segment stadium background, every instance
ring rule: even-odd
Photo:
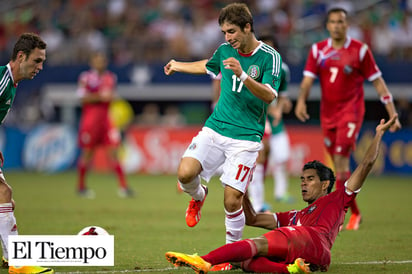
[[[179,60],[196,60],[200,58],[208,58],[224,39],[216,22],[219,9],[231,1],[139,0],[113,0],[105,1],[83,0],[2,1],[0,9],[0,59],[2,64],[7,63],[16,37],[25,30],[39,33],[48,42],[47,59],[44,70],[33,80],[20,83],[14,106],[0,131],[0,147],[6,159],[4,170],[19,170],[24,169],[52,172],[73,169],[77,157],[76,134],[80,110],[76,94],[76,83],[79,73],[87,68],[87,58],[93,50],[105,50],[110,58],[110,69],[117,74],[119,81],[118,94],[129,103],[134,112],[131,123],[123,131],[122,162],[128,172],[158,174],[175,172],[179,159],[189,141],[199,129],[210,112],[211,88],[209,77],[178,74],[167,78],[163,73],[163,65],[172,57]],[[245,1],[254,13],[256,35],[274,33],[279,41],[279,50],[291,69],[290,97],[295,100],[308,48],[312,43],[327,36],[324,29],[324,14],[331,6],[341,5],[349,10],[351,19],[350,35],[366,42],[372,49],[385,79],[394,95],[404,128],[398,133],[385,135],[383,151],[376,167],[375,173],[412,174],[412,136],[411,85],[410,74],[412,67],[412,1],[349,1],[257,0]],[[290,171],[298,173],[302,163],[313,158],[328,161],[322,146],[322,140],[319,125],[319,88],[313,88],[309,102],[310,123],[302,125],[291,113],[285,117],[292,143],[293,156],[290,162]],[[358,142],[358,147],[352,160],[353,165],[368,143],[377,121],[387,114],[370,85],[366,83],[366,121]],[[107,168],[103,157],[98,157],[94,167],[103,171]],[[146,116],[147,105],[156,112]],[[169,109],[178,110],[179,117],[169,113]]]

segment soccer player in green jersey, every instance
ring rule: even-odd
[[[241,240],[245,222],[245,217],[242,206],[242,201],[254,169],[256,158],[261,147],[261,139],[263,135],[268,105],[276,98],[280,80],[280,70],[282,61],[278,52],[271,47],[257,40],[254,33],[252,16],[247,6],[240,3],[234,3],[228,5],[221,10],[218,21],[226,42],[220,45],[211,58],[193,62],[178,62],[172,59],[164,67],[165,74],[170,75],[176,72],[196,74],[209,74],[213,77],[221,73],[221,93],[220,98],[213,112],[198,135],[194,138],[184,154],[179,165],[177,174],[179,182],[183,191],[191,195],[192,199],[186,212],[186,222],[189,227],[195,226],[199,221],[201,216],[200,211],[207,194],[207,187],[201,184],[201,176],[206,182],[210,179],[218,168],[223,164],[223,173],[220,178],[224,187],[224,199],[226,234],[226,243]]]
[[[37,35],[33,33],[26,33],[21,35],[15,44],[10,62],[4,66],[0,66],[0,121],[3,122],[10,109],[15,97],[17,85],[22,79],[33,79],[39,71],[43,69],[43,64],[46,58],[46,43]],[[18,235],[16,221],[13,211],[15,204],[12,195],[12,188],[8,184],[1,169],[0,170],[0,235],[3,254],[2,263],[2,267],[8,267],[8,239],[9,235]],[[27,266],[17,267],[9,266],[9,273],[53,273],[53,269],[36,266]],[[3,166],[4,158],[2,152],[0,150],[0,165]]]
[[[270,205],[265,202],[264,184],[266,171],[266,167],[269,166],[274,179],[274,198],[278,201],[292,201],[292,198],[287,194],[288,178],[287,164],[290,156],[290,146],[289,137],[282,118],[284,113],[289,113],[292,108],[292,103],[288,96],[288,84],[290,80],[290,75],[289,68],[286,63],[282,62],[281,73],[281,77],[277,100],[271,103],[268,108],[268,119],[265,130],[265,133],[262,140],[263,148],[258,155],[252,180],[248,188],[249,197],[256,212],[263,212],[270,209]],[[274,35],[269,34],[259,36],[261,41],[276,49],[279,47]]]

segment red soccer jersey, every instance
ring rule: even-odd
[[[93,93],[100,93],[106,91],[114,92],[117,80],[116,75],[109,71],[107,71],[100,75],[94,70],[90,70],[82,73],[79,77],[79,85],[78,94],[80,98]],[[83,104],[82,115],[85,116],[95,116],[94,114],[102,115],[107,115],[109,107],[110,102],[102,102],[100,103],[87,103]]]
[[[118,133],[114,127],[113,127],[109,117],[109,108],[110,102],[95,102],[91,103],[84,103],[82,107],[82,115],[79,130],[79,144],[84,147],[89,147],[101,144],[116,144],[118,141]],[[82,73],[79,77],[79,85],[78,94],[81,98],[89,94],[105,92],[114,92],[117,80],[117,78],[115,74],[109,71],[107,71],[100,75],[94,70],[90,70]]]
[[[323,242],[329,244],[324,247],[330,250],[334,242],[339,231],[340,226],[342,225],[350,202],[355,198],[356,193],[347,194],[346,188],[340,188],[333,192],[316,200],[316,201],[307,207],[299,211],[295,210],[285,212],[277,213],[276,214],[279,227],[290,226],[312,227],[311,231],[316,231],[319,237],[323,239]]]
[[[321,89],[321,123],[324,128],[328,128],[335,127],[337,122],[342,122],[342,120],[354,122],[362,120],[365,112],[363,83],[365,79],[372,81],[381,76],[381,73],[368,46],[360,41],[347,37],[344,47],[337,49],[332,48],[332,40],[329,38],[320,42],[313,44],[311,50],[308,55],[304,71],[304,76],[319,78]]]

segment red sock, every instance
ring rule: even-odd
[[[337,189],[345,186],[343,185],[350,176],[351,174],[349,171],[347,172],[338,172],[336,175],[336,187]],[[357,215],[360,214],[359,208],[358,208],[356,200],[355,199],[351,202],[350,207],[350,209],[352,213]]]
[[[245,271],[257,273],[290,273],[287,269],[287,264],[282,263],[278,263],[270,260],[266,257],[256,257],[252,259],[251,258],[250,262],[246,262],[242,264],[242,269]]]
[[[352,214],[359,215],[360,213],[360,211],[357,204],[356,199],[355,199],[351,202],[350,207],[350,209],[352,213]]]
[[[119,162],[117,160],[114,164],[114,170],[118,178],[119,182],[119,186],[124,189],[128,188],[127,187],[127,184],[123,170]]]
[[[85,182],[85,178],[87,171],[87,167],[85,163],[81,160],[80,159],[77,166],[78,174],[78,190],[84,190],[86,187]]]
[[[255,244],[252,240],[248,239],[247,240],[243,240],[225,245],[214,250],[202,257],[206,261],[214,265],[219,264],[225,262],[239,262],[244,261],[253,257],[257,254],[257,249]]]

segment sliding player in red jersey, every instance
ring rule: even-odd
[[[256,213],[249,200],[245,198],[243,204],[247,225],[264,228],[272,230],[259,237],[247,239],[224,245],[202,256],[173,252],[166,252],[166,259],[176,266],[189,266],[198,273],[208,273],[212,266],[226,262],[239,263],[244,271],[259,273],[308,273],[312,271],[327,271],[331,261],[331,249],[342,225],[349,206],[361,189],[379,154],[382,137],[388,129],[396,123],[398,118],[395,114],[386,124],[383,118],[376,128],[375,135],[362,161],[341,188],[331,192],[335,179],[333,171],[319,161],[312,161],[305,164],[302,171],[300,186],[303,200],[308,203],[307,207],[301,210],[293,210],[277,213]]]

